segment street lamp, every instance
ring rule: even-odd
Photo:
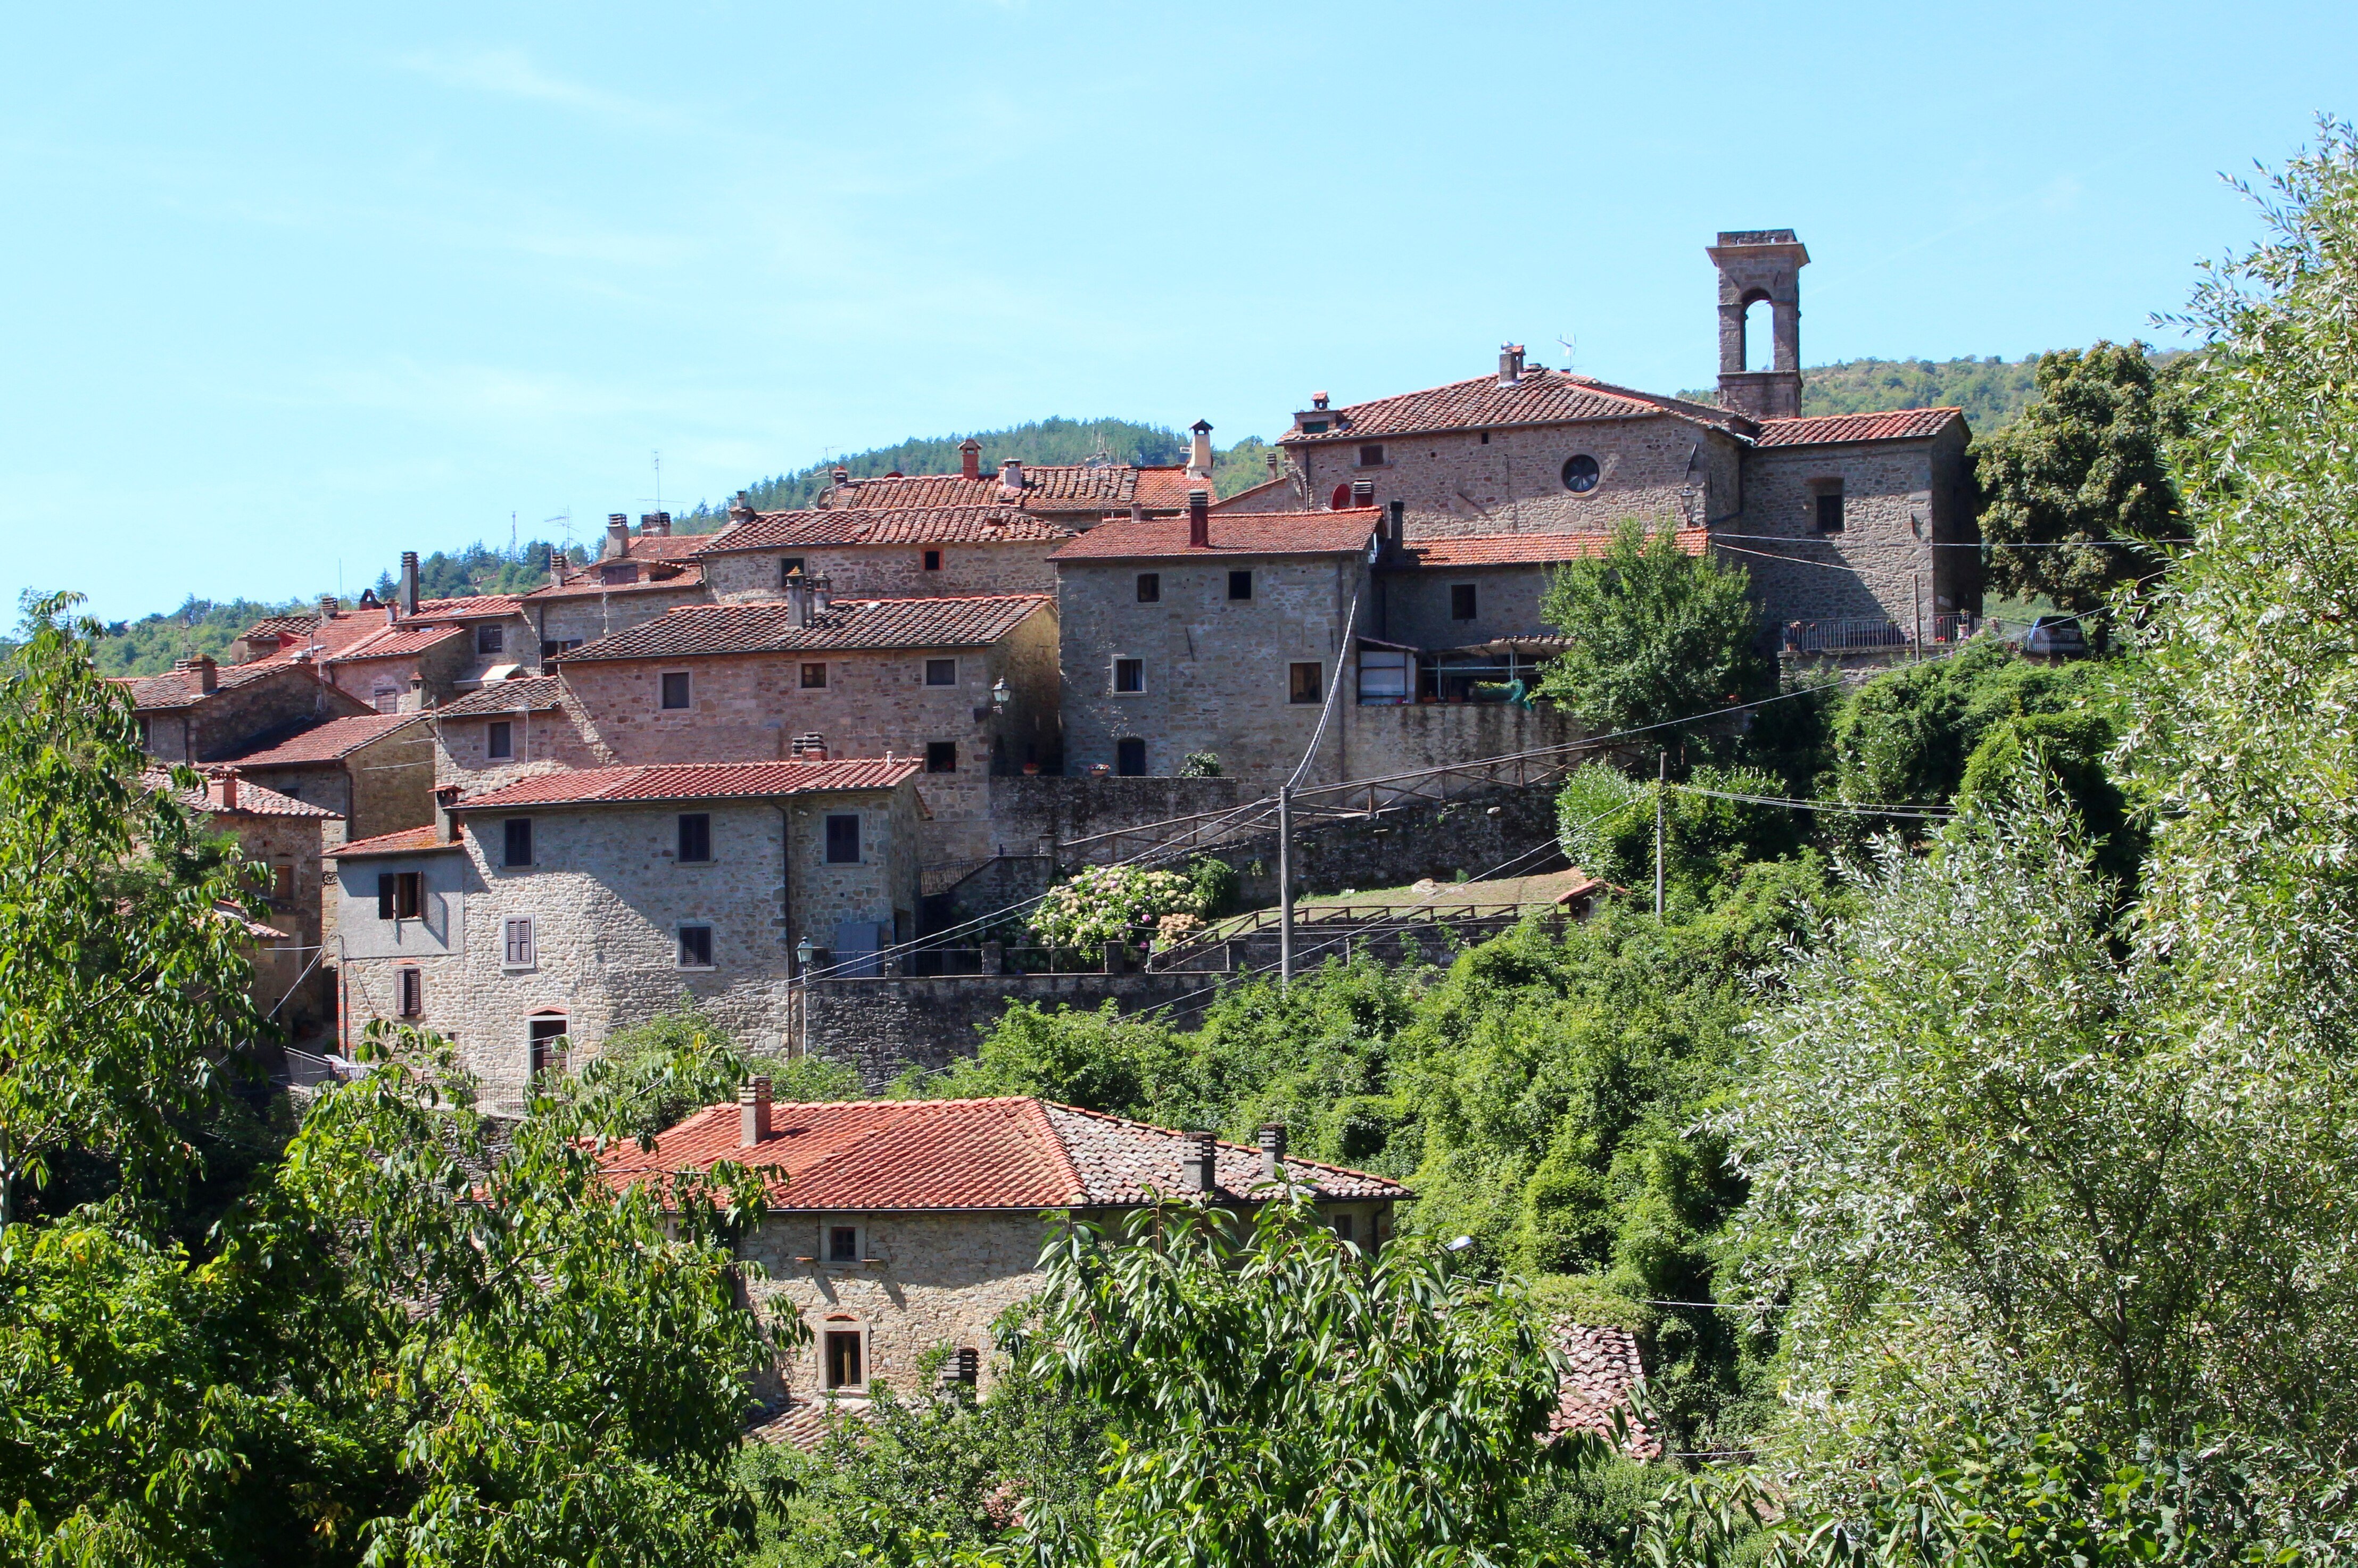
[[[990,704],[993,714],[1003,714],[1011,697],[1011,691],[1002,676],[991,687],[990,693]]]

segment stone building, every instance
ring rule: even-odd
[[[555,771],[612,765],[617,760],[611,750],[599,743],[587,712],[567,694],[562,677],[551,675],[514,679],[486,686],[434,712],[430,717],[436,747],[435,775],[437,784],[459,784],[471,793],[487,790],[526,777]]]
[[[630,631],[564,654],[556,662],[570,707],[587,726],[583,741],[622,763],[776,759],[796,755],[911,757],[922,763],[926,863],[979,859],[993,853],[989,778],[1034,764],[1053,773],[1058,758],[1056,620],[1053,600],[1038,595],[831,600],[817,589],[797,590],[784,600],[684,607]]]
[[[693,999],[749,1048],[775,1053],[786,1044],[798,946],[806,941],[844,964],[910,933],[916,898],[917,762],[855,760],[612,768],[547,773],[462,799],[449,788],[435,825],[349,843],[335,851],[334,916],[347,1038],[373,1018],[400,1019],[452,1039],[493,1102],[521,1103],[531,1074],[595,1052],[610,1035]]]
[[[268,733],[211,762],[233,767],[247,781],[331,812],[344,819],[346,836],[360,839],[431,822],[437,762],[429,730],[422,714],[393,713],[307,721]]]
[[[1108,515],[1129,514],[1134,508],[1146,516],[1171,515],[1184,509],[1188,490],[1208,482],[1211,462],[1208,424],[1198,420],[1189,465],[1141,467],[1108,461],[1069,465],[1028,465],[1009,459],[991,470],[983,467],[979,443],[970,438],[961,445],[961,473],[853,479],[843,468],[834,470],[833,483],[816,497],[815,505],[821,510],[890,510],[945,507],[1011,508],[1063,525],[1069,532],[1085,531]]]
[[[240,751],[261,735],[290,726],[369,712],[368,706],[329,682],[320,665],[297,649],[253,662],[222,666],[205,654],[178,661],[171,671],[155,676],[110,677],[130,694],[143,745],[150,755],[166,763],[200,762]]]
[[[899,598],[1054,592],[1055,576],[1048,556],[1076,532],[1063,522],[1012,507],[946,506],[887,510],[845,509],[748,514],[706,543],[698,555],[713,598],[726,601],[784,598],[800,579],[826,581],[838,596]]]
[[[938,1346],[952,1351],[946,1371],[990,1389],[994,1319],[1043,1288],[1038,1264],[1051,1210],[1113,1227],[1125,1213],[1165,1196],[1242,1214],[1278,1191],[1280,1181],[1306,1195],[1345,1239],[1371,1249],[1391,1235],[1393,1206],[1412,1195],[1397,1182],[1286,1154],[1282,1128],[1266,1127],[1254,1149],[1029,1098],[772,1105],[766,1080],[756,1079],[735,1104],[706,1108],[663,1133],[651,1152],[632,1141],[612,1146],[600,1160],[605,1179],[619,1188],[731,1160],[773,1173],[769,1209],[737,1245],[767,1273],[752,1290],[758,1311],[800,1317],[812,1332],[806,1345],[784,1357],[765,1392],[803,1404],[828,1396],[860,1401],[881,1381],[912,1392],[921,1358]]]
[[[667,512],[642,516],[640,534],[631,535],[626,514],[610,514],[606,539],[598,558],[578,572],[568,569],[561,557],[551,554],[551,583],[523,597],[541,664],[572,648],[633,629],[679,606],[708,601],[710,596],[694,553],[709,541],[709,535],[673,535]]]

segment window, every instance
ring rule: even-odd
[[[490,722],[486,730],[486,756],[492,760],[510,760],[514,758],[513,722],[506,719]]]
[[[381,679],[373,686],[372,704],[376,712],[389,714],[398,711],[399,700],[399,687],[391,679]]]
[[[295,891],[295,868],[291,861],[278,861],[273,866],[272,898],[277,901],[287,901],[293,898]]]
[[[497,624],[486,624],[478,626],[476,633],[476,650],[479,654],[492,654],[503,652],[504,629]]]
[[[678,967],[683,969],[713,968],[713,935],[711,926],[700,925],[685,925],[678,927]]]
[[[1228,572],[1228,589],[1227,597],[1231,600],[1249,600],[1253,597],[1252,587],[1252,572],[1249,569],[1238,569]]]
[[[826,818],[825,832],[826,861],[830,864],[858,864],[861,859],[860,819],[857,814],[830,814]]]
[[[1347,1243],[1355,1241],[1355,1228],[1353,1216],[1347,1214],[1337,1214],[1332,1217],[1332,1225],[1334,1232],[1340,1240]]]
[[[1114,692],[1119,693],[1142,693],[1145,689],[1143,676],[1143,661],[1140,658],[1117,658],[1114,662]]]
[[[925,663],[924,684],[928,687],[955,687],[957,683],[957,662],[955,658],[927,659]]]
[[[975,1346],[958,1346],[956,1353],[954,1376],[956,1381],[972,1390],[978,1383],[980,1359],[979,1348]]]
[[[827,1260],[832,1263],[855,1263],[862,1260],[859,1227],[850,1225],[830,1225],[827,1229]]]
[[[803,574],[806,566],[802,557],[782,557],[779,562],[779,576],[781,588],[792,586],[792,579]]]
[[[583,638],[544,640],[541,644],[541,654],[544,659],[553,658],[583,644]]]
[[[827,665],[824,663],[803,663],[800,667],[800,687],[804,689],[825,689],[827,685]]]
[[[1379,444],[1361,445],[1358,449],[1358,465],[1364,468],[1382,467],[1385,461],[1385,449]]]
[[[503,866],[510,868],[531,866],[533,862],[533,820],[528,817],[503,820]]]
[[[534,932],[533,920],[529,917],[512,917],[503,921],[503,965],[512,968],[529,968],[535,966]]]
[[[416,1018],[423,1016],[422,972],[415,967],[404,967],[396,969],[396,1011],[400,1017]]]
[[[1159,573],[1140,573],[1136,579],[1136,600],[1141,603],[1152,603],[1160,601],[1160,583]]]
[[[1116,772],[1118,775],[1132,777],[1145,776],[1147,772],[1146,754],[1146,743],[1142,738],[1130,737],[1117,741]]]
[[[1323,665],[1315,662],[1299,662],[1289,665],[1289,685],[1290,701],[1296,704],[1318,703],[1323,696]]]
[[[830,1328],[824,1334],[824,1368],[826,1386],[830,1390],[858,1387],[863,1383],[862,1334],[856,1328],[846,1330]]]
[[[927,549],[923,552],[923,570],[929,572],[939,571],[942,568],[942,552],[938,549]]]
[[[552,1066],[560,1065],[568,1032],[567,1021],[561,1016],[544,1015],[528,1020],[528,1042],[530,1072],[536,1077]]]
[[[691,708],[691,677],[689,672],[668,672],[661,675],[659,703],[661,708],[666,710],[684,710]]]
[[[677,860],[683,863],[699,863],[712,860],[710,845],[710,817],[708,813],[686,813],[677,817]]]
[[[1403,651],[1363,650],[1359,655],[1358,700],[1362,705],[1401,705],[1409,701],[1409,654]]]
[[[925,771],[928,773],[953,773],[957,771],[957,749],[955,741],[928,741],[925,748]]]
[[[422,872],[381,873],[378,879],[378,919],[388,920],[420,917],[422,903]]]
[[[635,583],[639,578],[638,566],[631,563],[617,563],[604,566],[600,569],[600,582],[606,585],[621,585]]]
[[[1562,481],[1566,489],[1576,493],[1585,493],[1596,488],[1601,479],[1601,466],[1594,457],[1581,453],[1567,460],[1562,468]]]
[[[1840,481],[1820,484],[1814,498],[1815,525],[1821,533],[1841,532],[1844,528],[1844,496]]]
[[[1477,600],[1476,584],[1456,584],[1450,587],[1451,619],[1461,621],[1476,620]]]

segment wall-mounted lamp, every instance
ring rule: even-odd
[[[990,692],[990,702],[992,712],[997,715],[1004,712],[1011,697],[1011,690],[1003,677],[994,683]]]
[[[806,936],[799,942],[795,949],[798,971],[806,975],[814,961],[815,949],[813,945]]]

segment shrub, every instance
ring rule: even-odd
[[[1189,876],[1175,872],[1114,866],[1087,868],[1049,891],[1032,917],[1032,929],[1042,944],[1054,948],[1084,948],[1128,937],[1136,928],[1152,925],[1171,913],[1203,916],[1206,907],[1201,885]]]

